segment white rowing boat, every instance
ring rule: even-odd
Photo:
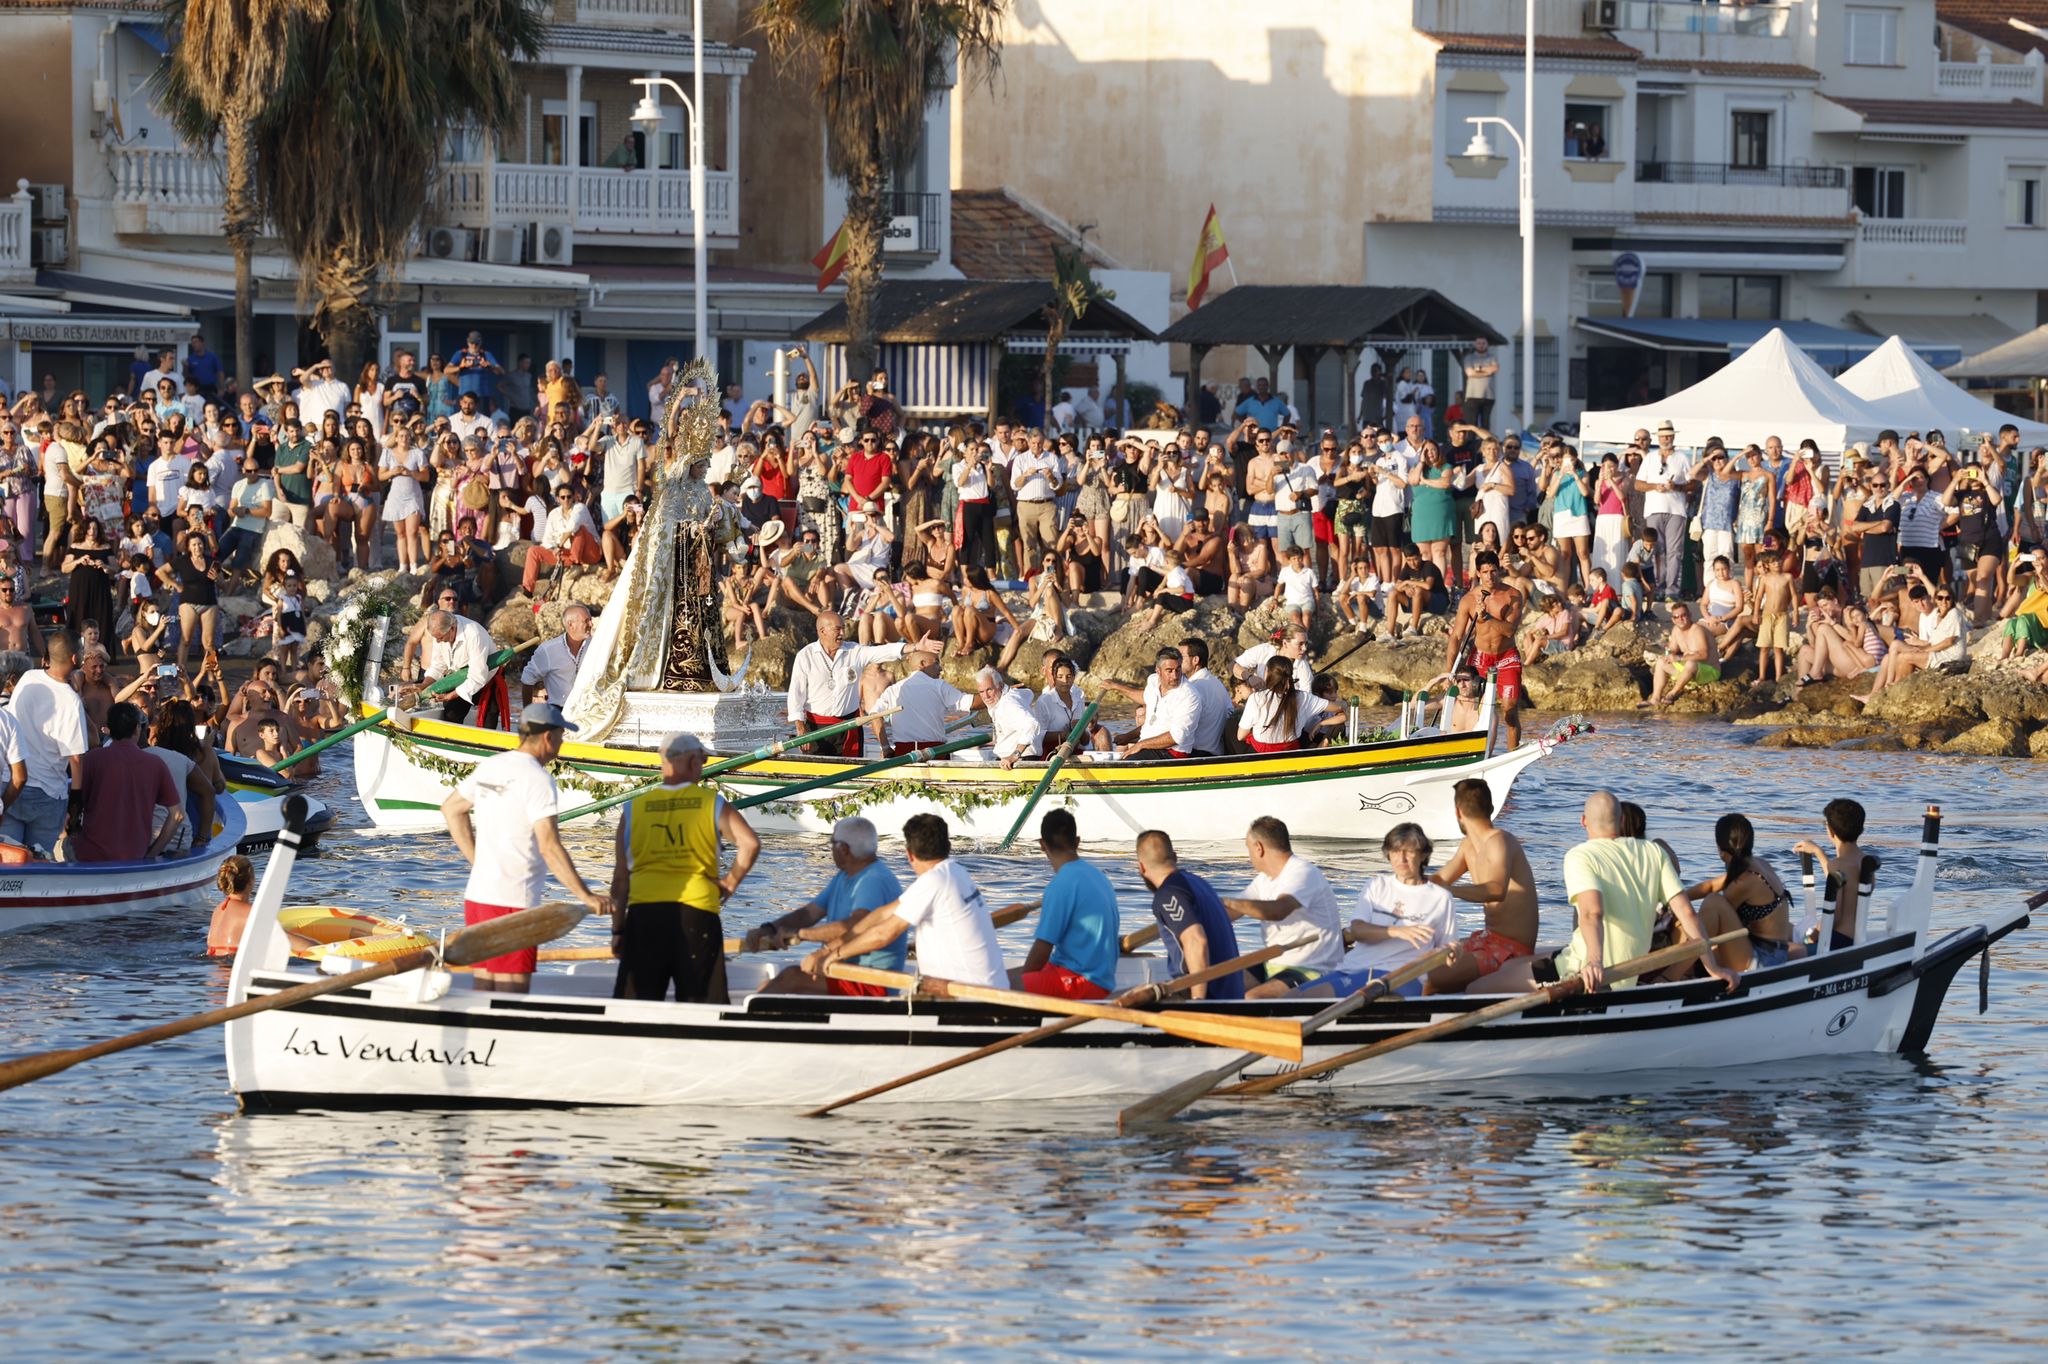
[[[478,992],[448,973],[417,972],[236,1020],[225,1029],[230,1083],[249,1108],[552,1105],[812,1106],[1017,1034],[1051,1017],[1006,1008],[946,1001],[791,997],[756,993],[773,965],[742,957],[728,964],[734,1004],[722,1006],[611,1000],[608,962],[538,976],[529,995]],[[1732,996],[1711,980],[1630,988],[1542,1007],[1318,1078],[1328,1088],[1742,1066],[1865,1053],[1916,1053],[1926,1049],[1945,991],[1961,966],[1995,942],[2027,922],[2026,907],[1939,935],[1930,932],[1935,846],[1930,826],[1913,888],[1891,905],[1882,931],[1855,947],[1748,974]],[[1097,1021],[893,1092],[890,1102],[1097,1100],[1156,1091],[1212,1068],[1223,1053],[1136,1025]],[[229,998],[241,1001],[306,981],[311,972],[293,959],[277,920],[296,847],[288,831],[273,856],[234,969]],[[1305,1057],[1311,1063],[1498,1001],[1492,997],[1453,996],[1376,1004],[1315,1033]],[[1273,1002],[1178,1006],[1304,1020],[1319,1002]],[[1252,1079],[1277,1068],[1265,1062],[1245,1072]]]
[[[208,905],[221,863],[234,852],[246,833],[244,809],[238,800],[224,799],[216,803],[216,832],[206,843],[179,857],[119,863],[80,863],[40,861],[0,866],[0,933],[136,914],[157,909]]]

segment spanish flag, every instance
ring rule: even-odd
[[[839,278],[845,267],[847,225],[843,222],[828,242],[812,258],[812,264],[821,271],[816,288],[821,292]]]
[[[1229,261],[1229,254],[1216,210],[1212,202],[1202,228],[1188,280],[1186,303],[1190,310],[1197,308],[1205,295],[1213,272]]]

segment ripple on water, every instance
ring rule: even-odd
[[[2048,953],[2026,932],[1998,949],[1991,1014],[1978,1018],[1967,973],[1947,1006],[1933,1057],[1702,1075],[1646,1073],[1569,1083],[1207,1103],[1170,1131],[1120,1139],[1105,1105],[870,1108],[814,1123],[773,1111],[232,1115],[216,1038],[200,1036],[106,1060],[0,1101],[0,1202],[7,1210],[0,1346],[10,1360],[120,1351],[167,1359],[500,1358],[559,1360],[927,1352],[964,1359],[1204,1351],[1273,1358],[1395,1352],[1408,1356],[1793,1356],[2037,1358],[2048,1323],[2035,1272],[2048,1258],[2041,1149],[2048,1081],[2032,1027],[2048,998]],[[1626,720],[1530,771],[1503,818],[1528,841],[1545,894],[1547,939],[1567,931],[1557,867],[1585,795],[1602,784],[1642,803],[1693,874],[1712,864],[1712,821],[1729,808],[1751,814],[1767,856],[1819,830],[1818,806],[1845,791],[1867,803],[1889,895],[1910,877],[1921,806],[1937,799],[1947,813],[1937,924],[1959,924],[2048,882],[2027,800],[2040,781],[2024,763],[1753,749],[1725,726]],[[0,938],[0,1054],[142,1027],[213,1003],[225,972],[196,958],[203,914]],[[343,831],[294,878],[294,900],[400,906],[419,924],[453,922],[463,879],[443,840]],[[813,844],[773,838],[743,913],[802,898],[825,874]],[[995,896],[1027,899],[1041,878],[1036,857],[974,850],[965,859]],[[1375,847],[1314,849],[1341,888],[1382,866]],[[1227,891],[1245,877],[1239,851],[1223,845],[1188,852]],[[1146,920],[1141,889],[1127,857],[1104,857],[1132,927]],[[601,829],[569,837],[586,865],[605,854]],[[327,776],[319,792],[359,821],[341,776]],[[1029,941],[1028,925],[1003,934],[1013,958]]]

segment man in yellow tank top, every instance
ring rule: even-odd
[[[625,805],[616,840],[611,902],[620,908],[614,924],[613,950],[620,963],[614,998],[662,1000],[673,982],[677,1002],[727,1003],[721,902],[738,888],[759,856],[760,840],[740,814],[718,797],[713,786],[700,784],[704,760],[703,744],[692,734],[670,735],[662,747],[662,783]],[[732,870],[721,876],[718,864],[721,837],[736,849]]]

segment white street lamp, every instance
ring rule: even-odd
[[[702,119],[704,46],[702,14],[703,0],[693,0],[692,28],[694,97],[669,77],[636,77],[632,82],[642,87],[643,95],[629,120],[642,131],[651,147],[659,131],[663,116],[657,96],[662,88],[672,91],[684,106],[689,122],[689,181],[692,212],[695,323],[694,340],[696,355],[710,363],[708,336],[705,192]]]
[[[1519,227],[1522,251],[1522,346],[1517,358],[1517,368],[1521,376],[1521,426],[1528,430],[1533,424],[1534,329],[1534,225],[1532,179],[1528,147],[1521,132],[1505,120],[1496,116],[1474,116],[1466,120],[1475,125],[1472,138],[1463,155],[1468,158],[1492,159],[1494,152],[1482,125],[1497,124],[1514,142],[1520,163],[1518,193]]]
[[[1534,50],[1535,28],[1535,0],[1525,0],[1524,127],[1520,131],[1498,116],[1474,116],[1465,120],[1474,125],[1473,136],[1463,155],[1467,158],[1491,159],[1494,151],[1485,133],[1485,125],[1499,125],[1514,141],[1520,160],[1518,179],[1518,215],[1522,252],[1522,342],[1516,365],[1521,377],[1522,403],[1521,424],[1524,429],[1532,428],[1534,415],[1533,389],[1535,337],[1534,332],[1534,255],[1535,235],[1531,143],[1535,137]]]

